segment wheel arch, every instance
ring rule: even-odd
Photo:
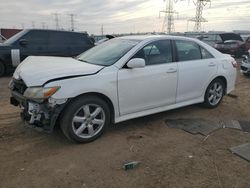
[[[205,92],[206,94],[207,89],[212,82],[217,79],[218,79],[222,80],[225,85],[225,88],[224,95],[228,94],[227,93],[227,80],[225,76],[221,75],[219,76],[218,76],[210,80],[207,85],[205,91],[203,95],[204,98],[205,96]]]
[[[97,92],[89,92],[82,94],[75,97],[76,98],[84,96],[89,96],[87,95],[92,96],[96,96],[104,100],[108,105],[110,110],[111,116],[111,120],[112,124],[114,122],[115,112],[114,105],[111,99],[105,95],[101,93]]]
[[[114,105],[110,98],[105,95],[101,93],[95,92],[86,92],[88,93],[84,93],[76,96],[67,101],[67,103],[62,110],[61,110],[56,119],[55,124],[55,125],[53,126],[58,127],[60,119],[60,117],[63,113],[63,112],[71,102],[72,101],[77,98],[85,96],[96,96],[102,99],[107,103],[110,110],[111,120],[112,123],[114,123],[115,116],[115,112]]]
[[[228,94],[227,93],[227,81],[225,77],[223,76],[217,76],[217,77],[213,79],[210,83],[217,79],[218,79],[222,80],[225,85],[224,95]]]

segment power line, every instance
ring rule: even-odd
[[[56,13],[51,14],[55,16],[55,24],[56,30],[59,30],[60,29],[59,24],[59,15],[60,14]]]
[[[104,28],[102,24],[101,26],[101,34],[103,37],[104,33]]]
[[[207,22],[207,21],[202,15],[204,7],[205,7],[209,2],[211,7],[211,0],[197,0],[193,2],[196,7],[196,13],[195,17],[189,20],[190,21],[195,22],[194,31],[196,32],[200,32],[202,29],[202,22]]]
[[[46,23],[45,22],[41,22],[42,29],[46,29]]]
[[[166,2],[166,6],[165,10],[161,11],[160,12],[160,13],[164,13],[165,14],[163,23],[162,28],[162,32],[167,32],[169,34],[175,31],[174,18],[174,17],[177,13],[178,16],[178,12],[174,10],[174,4],[178,2],[179,1],[186,1],[184,0],[164,0],[162,1]]]
[[[35,26],[35,21],[32,21],[31,24],[31,25],[34,30]]]
[[[75,22],[74,17],[77,15],[73,14],[69,14],[70,18],[71,26],[71,31],[74,31],[75,29],[75,27],[74,20]]]

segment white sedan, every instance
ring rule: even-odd
[[[20,64],[16,70],[9,86],[11,90],[11,104],[21,107],[23,119],[30,124],[49,132],[53,131],[54,127],[58,124],[67,138],[79,142],[91,142],[100,136],[108,125],[143,116],[177,108],[197,103],[201,103],[210,108],[218,106],[224,95],[229,93],[235,88],[236,72],[236,61],[228,55],[223,54],[206,44],[198,40],[183,37],[167,36],[129,36],[110,40],[87,51],[76,58],[48,57],[29,57]]]

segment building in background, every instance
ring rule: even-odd
[[[8,39],[16,34],[21,31],[23,30],[20,29],[0,29],[0,42],[4,42],[7,38]]]

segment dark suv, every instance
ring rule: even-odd
[[[18,65],[23,60],[28,56],[54,56],[71,57],[76,56],[94,46],[94,42],[91,39],[87,33],[81,33],[65,31],[47,30],[30,29],[28,30],[24,30],[20,32],[4,42],[4,43],[0,44],[0,77],[6,73],[14,72],[13,71]]]

